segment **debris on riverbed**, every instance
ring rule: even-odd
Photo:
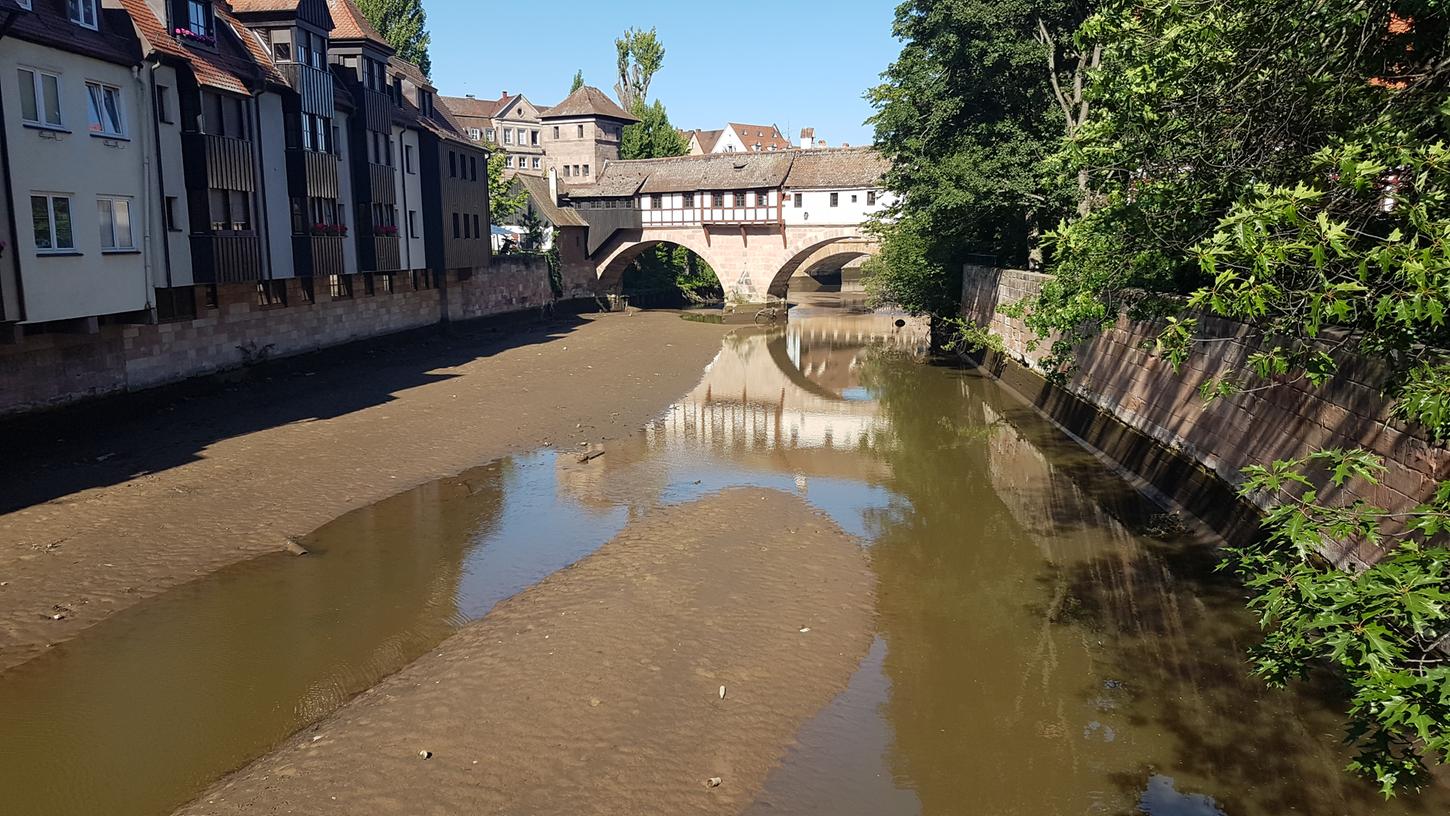
[[[722,783],[722,779],[719,777],[712,777],[707,780],[705,784],[707,788],[714,788],[719,787]]]
[[[305,548],[297,537],[293,536],[288,536],[285,542],[284,549],[291,554],[298,556],[304,556],[310,554],[310,551]]]
[[[800,627],[799,632],[803,634],[808,633],[811,631],[810,627]]]
[[[579,454],[578,459],[578,463],[587,463],[605,454],[605,450],[602,448],[591,448]]]
[[[426,750],[420,750],[418,755],[421,759],[426,760],[431,759],[433,755],[432,751]]]
[[[723,700],[726,696],[726,686],[722,684],[719,688],[719,698]]]

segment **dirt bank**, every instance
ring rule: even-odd
[[[0,671],[136,602],[234,562],[273,550],[342,514],[429,480],[548,442],[564,446],[631,433],[695,383],[718,349],[723,327],[684,321],[669,313],[572,317],[546,326],[465,333],[452,339],[398,340],[286,363],[251,382],[173,400],[145,398],[143,411],[121,404],[26,424],[24,436],[0,432],[0,513],[0,558]]]
[[[585,560],[506,602],[421,659],[203,795],[179,814],[516,814],[738,813],[751,801],[803,722],[843,689],[872,640],[872,577],[863,548],[800,498],[774,491],[740,489],[650,513]]]

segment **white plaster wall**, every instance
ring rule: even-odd
[[[159,142],[159,160],[152,156],[158,174],[151,204],[152,253],[151,257],[152,279],[156,287],[193,285],[194,281],[189,234],[188,200],[182,155],[180,103],[176,72],[170,66],[162,66],[154,70],[155,85],[164,89],[171,123],[156,122],[156,130],[152,137]],[[177,229],[167,230],[163,206],[165,197],[176,198],[175,210]],[[163,243],[170,249],[169,276],[168,263]],[[152,141],[150,149],[156,151],[156,142]]]
[[[0,81],[5,83],[3,118],[10,149],[11,183],[19,229],[14,249],[19,255],[27,322],[39,322],[135,311],[151,306],[152,296],[144,259],[145,176],[143,128],[148,124],[137,116],[138,86],[129,68],[55,50],[8,36],[0,49]],[[73,255],[38,255],[29,216],[32,192],[70,195],[75,248]],[[60,74],[60,101],[64,132],[23,126],[21,118],[17,68],[24,66]],[[89,134],[86,80],[97,80],[122,89],[126,139],[96,138]],[[101,252],[97,200],[100,194],[132,198],[133,240],[138,250],[127,254]]]
[[[863,188],[849,189],[833,189],[785,190],[784,220],[789,225],[801,224],[818,225],[846,225],[863,223],[868,217],[883,210],[894,201],[893,194],[878,190],[875,206],[867,205],[868,190]],[[830,207],[830,194],[834,192],[840,194],[838,207]],[[795,207],[795,196],[798,192],[802,197],[802,207]]]
[[[338,110],[334,115],[334,125],[337,129],[338,137],[336,141],[339,152],[339,202],[345,209],[345,218],[343,222],[349,229],[348,239],[343,241],[343,270],[348,273],[357,273],[359,269],[357,242],[361,234],[358,230],[360,213],[355,211],[356,203],[353,198],[349,140],[347,136],[349,125],[349,116]]]
[[[723,132],[720,138],[717,142],[713,150],[714,153],[736,152],[747,152],[745,144],[731,127],[727,127]]]
[[[413,158],[411,172],[401,161],[399,171],[393,175],[397,186],[396,199],[399,211],[400,251],[404,267],[408,269],[419,269],[426,266],[425,244],[426,224],[422,201],[421,162],[421,153],[418,134],[414,130],[395,127],[393,131],[394,140],[401,150],[408,146],[412,147]],[[417,237],[413,237],[409,223],[409,211],[416,212]]]
[[[292,232],[285,160],[285,129],[281,96],[274,93],[263,93],[255,100],[259,108],[261,127],[255,138],[261,157],[262,194],[265,198],[266,233],[264,238],[270,245],[265,247],[270,261],[270,275],[274,278],[288,278],[296,276],[292,250]],[[258,219],[263,217],[262,203],[258,201]]]

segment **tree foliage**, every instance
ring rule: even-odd
[[[671,123],[665,108],[658,99],[651,103],[638,103],[631,111],[639,121],[624,128],[621,135],[620,159],[660,158],[687,155],[688,143]]]
[[[649,87],[653,77],[662,66],[665,50],[653,27],[648,31],[630,27],[616,42],[618,81],[615,87],[616,95],[623,109],[632,111],[647,99]]]
[[[521,211],[527,202],[527,193],[522,186],[516,183],[505,164],[506,154],[502,151],[497,151],[490,154],[487,164],[487,172],[490,218],[491,225],[500,225]]]
[[[431,38],[426,26],[426,14],[421,0],[355,0],[358,8],[395,50],[399,57],[418,66],[425,76],[431,76],[431,60],[429,54]]]
[[[574,76],[571,85],[569,93],[571,94],[581,88],[586,84],[583,76],[582,69],[579,69]]]

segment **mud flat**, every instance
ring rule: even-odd
[[[873,579],[865,549],[796,495],[746,487],[649,512],[590,557],[505,602],[419,660],[204,794],[179,814],[447,814],[484,812],[534,814],[737,813],[751,802],[803,723],[844,688],[873,639]]]
[[[438,477],[545,444],[564,446],[630,434],[698,380],[700,369],[718,353],[724,327],[685,322],[670,312],[578,317],[541,327],[462,335],[451,339],[368,345],[360,350],[289,362],[263,377],[217,393],[153,402],[151,410],[115,419],[95,410],[79,421],[71,414],[26,426],[30,439],[0,433],[9,462],[0,476],[0,668],[15,666],[122,609],[233,563],[276,550],[334,518]]]

